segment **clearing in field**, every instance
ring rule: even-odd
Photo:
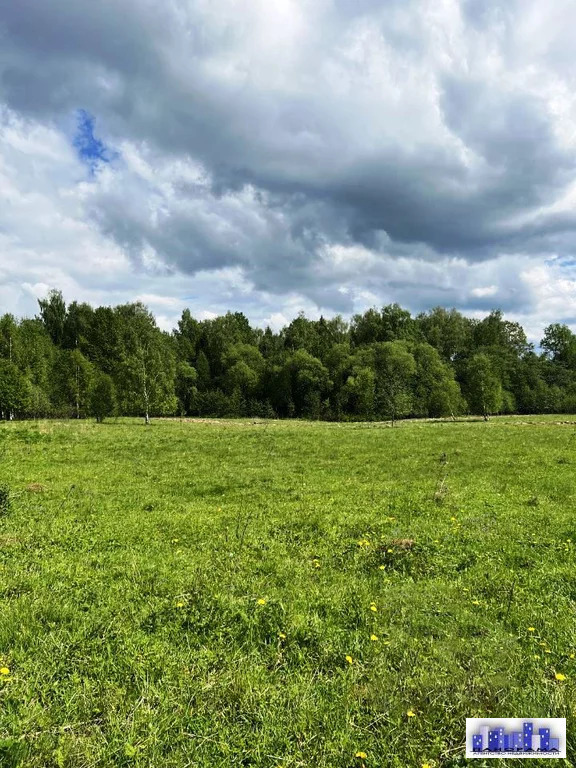
[[[136,421],[11,423],[0,425],[0,479],[11,491],[0,496],[0,765],[4,768],[69,768],[225,766],[344,768],[462,765],[466,716],[568,717],[568,765],[574,765],[576,544],[575,496],[576,424],[557,417],[453,423],[404,422],[393,429],[385,425],[231,421],[216,423],[157,421],[148,428]]]

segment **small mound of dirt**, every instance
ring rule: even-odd
[[[413,548],[415,544],[415,541],[411,539],[394,539],[389,541],[387,545],[380,548],[384,549],[393,547],[398,549],[409,550]]]
[[[45,486],[39,483],[31,483],[26,486],[26,491],[32,493],[40,493],[45,491],[46,490]]]

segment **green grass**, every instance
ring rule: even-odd
[[[447,423],[404,422],[397,425],[233,421],[216,423],[154,422],[150,428],[130,420],[101,424],[65,422],[15,423],[0,425],[0,480],[11,487],[11,508],[0,515],[0,665],[11,672],[0,676],[0,767],[34,768],[235,766],[340,768],[462,765],[466,716],[568,717],[568,765],[576,765],[576,622],[576,425],[562,416]]]

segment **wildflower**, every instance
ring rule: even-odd
[[[372,641],[378,641],[379,638],[378,637],[376,634],[371,634],[370,639]]]
[[[377,612],[377,607],[375,603],[373,601],[370,605],[370,610],[374,612]]]
[[[279,639],[286,639],[286,634],[279,632],[278,635]]]
[[[0,670],[0,675],[4,675],[5,676],[10,674],[10,671],[8,667],[1,667]]]
[[[262,605],[262,606],[266,604],[267,600],[263,598],[259,598],[257,602],[258,605]]]
[[[408,710],[407,713],[407,717],[412,718],[412,717],[416,717],[416,713],[414,711],[410,710]]]
[[[543,647],[547,646],[546,645],[546,643],[542,641],[538,643],[540,644],[539,645]]]
[[[544,652],[550,654],[551,654],[551,650],[547,648],[546,648]]]
[[[531,632],[535,632],[535,628],[533,627],[528,627],[528,631]]]
[[[353,659],[350,655],[346,655],[346,660],[350,665],[353,664]]]
[[[172,541],[172,543],[178,543],[179,541],[179,539],[177,538],[173,538]]]
[[[381,570],[385,570],[385,565],[380,565],[379,568]]]
[[[432,768],[430,764],[426,762],[422,764],[422,768]]]
[[[358,751],[355,755],[356,758],[365,759],[367,758],[367,754],[366,753],[362,751]]]
[[[573,659],[575,658],[575,654],[573,653],[572,652],[569,656],[569,658]]]
[[[388,553],[393,553],[393,549],[389,548],[387,550]]]
[[[180,601],[176,603],[176,607],[179,608],[181,608],[185,606],[184,602]]]
[[[480,605],[480,601],[478,600],[474,600],[473,599],[472,604],[478,606]]]
[[[566,680],[566,676],[564,674],[560,673],[555,673],[555,676],[556,680],[561,681],[562,681]]]
[[[320,568],[320,561],[318,559],[314,559],[313,562],[313,566],[316,568]]]

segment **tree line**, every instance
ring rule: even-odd
[[[20,319],[5,313],[0,319],[0,418],[93,417],[100,421],[111,415],[150,416],[270,417],[339,420],[394,420],[407,417],[455,417],[462,414],[537,413],[576,412],[576,335],[564,324],[547,326],[537,354],[520,324],[505,320],[498,309],[481,320],[466,317],[456,310],[438,307],[415,316],[396,304],[370,309],[346,322],[341,316],[311,321],[301,314],[279,332],[253,327],[240,311],[200,321],[185,309],[174,332],[160,331],[151,312],[139,302],[112,307],[65,302],[61,292],[53,290],[40,303],[37,317]]]

